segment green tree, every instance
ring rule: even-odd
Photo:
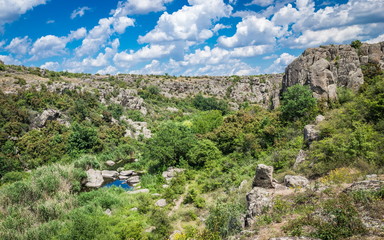
[[[206,139],[202,139],[204,140],[199,141],[195,146],[191,148],[187,155],[187,157],[189,165],[196,167],[202,167],[211,162],[212,162],[216,161],[222,157],[222,154],[212,141]]]
[[[358,49],[362,46],[362,42],[359,40],[355,40],[351,42],[351,46],[356,49]]]
[[[283,93],[281,109],[282,115],[283,120],[288,121],[304,120],[305,121],[309,120],[313,118],[317,111],[317,103],[316,99],[312,96],[312,92],[308,86],[303,86],[298,84],[290,87]]]

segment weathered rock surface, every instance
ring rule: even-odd
[[[344,190],[344,192],[361,191],[377,191],[384,187],[384,181],[376,180],[366,180],[364,181],[356,182]]]
[[[322,46],[318,48],[310,48],[304,51],[304,53],[296,59],[286,68],[282,86],[284,92],[287,88],[296,84],[309,85],[313,92],[314,97],[324,100],[334,100],[337,98],[336,87],[347,87],[356,90],[364,83],[361,66],[368,63],[373,63],[377,64],[384,70],[384,42],[374,44],[363,44],[359,50],[353,48],[349,45],[336,45]]]
[[[108,162],[107,160],[105,164],[108,166],[110,166],[110,167],[115,165],[115,162],[110,160],[108,160]]]
[[[67,118],[61,111],[53,109],[49,109],[45,110],[40,114],[33,118],[31,122],[31,128],[41,128],[45,126],[47,122],[47,121],[51,121],[56,120],[60,123],[64,125],[69,126],[69,122],[65,119]]]
[[[306,159],[307,154],[304,150],[300,150],[296,158],[293,168],[296,169],[298,168],[300,164],[304,162]]]
[[[268,240],[321,240],[317,238],[301,237],[279,237],[277,238],[271,238]]]
[[[156,201],[155,205],[159,207],[165,207],[167,204],[166,199],[158,199],[160,200]]]
[[[184,171],[186,169],[179,168],[169,167],[167,170],[162,173],[162,175],[166,180],[167,182],[172,180],[172,178],[173,178],[178,174]]]
[[[309,146],[313,141],[317,141],[318,140],[320,135],[320,131],[317,129],[316,125],[309,124],[304,127],[304,139],[305,143]]]
[[[149,189],[140,189],[132,191],[127,191],[128,194],[134,194],[145,193],[149,193]]]
[[[270,188],[274,188],[273,172],[273,168],[272,166],[268,166],[263,164],[259,164],[256,169],[256,173],[254,178],[252,186],[255,187]]]
[[[148,130],[147,122],[142,122],[134,121],[125,117],[126,116],[122,116],[120,119],[120,121],[122,121],[129,125],[129,127],[127,130],[126,128],[125,137],[130,137],[135,139],[139,139],[142,135],[143,138],[151,138],[152,136],[151,130],[149,128]]]
[[[119,173],[116,171],[103,170],[101,173],[102,173],[103,178],[115,179],[116,178],[119,176]]]
[[[271,207],[273,202],[273,195],[266,189],[258,187],[254,187],[246,196],[247,204],[247,210],[245,218],[245,226],[247,227],[251,226],[254,221],[255,221],[255,217],[261,215],[265,209]]]
[[[133,174],[135,172],[132,170],[123,170],[125,171],[121,171],[119,174],[122,176],[129,176]]]
[[[302,176],[285,175],[287,176],[284,177],[284,184],[288,187],[304,187],[308,185],[309,184],[309,180],[306,178]]]
[[[138,176],[132,176],[128,178],[127,181],[127,182],[131,184],[135,184],[140,182],[140,177]]]
[[[92,169],[89,169],[87,172],[87,181],[85,185],[86,187],[93,188],[97,188],[101,187],[104,181],[101,171]]]

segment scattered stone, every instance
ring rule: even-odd
[[[167,183],[169,181],[179,173],[183,172],[185,169],[171,167],[170,166],[167,170],[162,173],[162,176],[166,179]]]
[[[161,194],[157,193],[153,193],[152,196],[161,196]]]
[[[304,128],[304,140],[308,146],[314,141],[318,140],[319,139],[320,131],[316,129],[316,126],[314,125],[306,125]]]
[[[60,122],[60,123],[64,125],[69,126],[69,122],[65,120],[66,118],[61,112],[61,111],[53,109],[49,109],[45,110],[39,115],[32,119],[31,124],[31,128],[41,128],[45,126],[47,122],[47,121],[51,121],[56,120]],[[65,119],[61,119],[60,117],[64,117]]]
[[[369,180],[377,180],[378,179],[378,175],[376,174],[372,174],[370,175],[366,175],[366,179]]]
[[[382,188],[384,187],[384,181],[374,180],[366,180],[364,181],[356,182],[354,183],[350,186],[345,189],[344,188],[344,192],[361,191],[378,191]]]
[[[129,170],[125,171],[121,171],[119,174],[122,176],[129,176],[133,174],[135,172],[132,170]]]
[[[247,210],[245,218],[245,226],[248,227],[252,225],[255,220],[255,217],[261,215],[265,209],[266,209],[272,206],[272,202],[273,198],[272,193],[268,192],[268,190],[263,188],[258,187],[254,187],[246,196],[247,204]]]
[[[119,174],[117,171],[103,170],[102,173],[103,178],[115,179],[116,178],[120,175]]]
[[[110,160],[108,160],[108,162],[107,160],[105,164],[110,167],[114,166],[115,164],[115,162]]]
[[[315,120],[315,123],[318,124],[326,119],[325,118],[323,115],[318,115]]]
[[[176,240],[180,239],[180,235],[181,236],[184,234],[180,231],[178,230],[176,230],[170,235],[169,240]]]
[[[150,227],[146,229],[145,228],[145,232],[150,233],[156,229],[156,227],[154,226],[152,226]]]
[[[165,184],[161,186],[163,187],[161,188],[168,188],[170,186],[166,184]]]
[[[273,177],[272,178],[273,172],[273,168],[272,166],[268,166],[263,164],[259,164],[256,169],[256,172],[255,177],[253,181],[253,187],[272,188],[274,188]]]
[[[134,194],[145,193],[149,193],[149,189],[138,189],[140,190],[128,191],[126,192],[129,194]]]
[[[308,185],[309,183],[308,179],[302,176],[300,176],[286,175],[284,178],[284,184],[288,187],[304,187]]]
[[[300,164],[305,161],[307,154],[304,150],[300,150],[296,158],[293,168],[296,169],[297,169]]]
[[[104,213],[109,216],[113,215],[112,214],[112,211],[110,209],[106,209]]]
[[[85,185],[86,187],[93,188],[97,188],[101,187],[104,181],[101,171],[92,169],[88,169],[90,170],[87,170],[87,181]]]
[[[279,237],[277,238],[271,238],[268,240],[321,240],[317,238],[301,237]]]
[[[140,177],[138,176],[132,176],[128,178],[127,181],[127,182],[131,184],[135,184],[140,182]]]
[[[138,211],[138,208],[136,207],[132,208],[131,207],[130,211]]]
[[[240,183],[239,190],[243,189],[248,182],[247,180],[244,180]]]
[[[165,207],[167,204],[166,199],[159,199],[155,204],[156,206],[161,207]]]
[[[119,179],[120,180],[126,180],[130,177],[126,176],[121,176],[120,174]]]

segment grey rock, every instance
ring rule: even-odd
[[[132,170],[129,170],[125,171],[121,171],[119,174],[122,176],[129,176],[133,174],[135,172]]]
[[[120,175],[119,174],[117,171],[103,170],[102,173],[103,178],[115,179],[116,178]]]
[[[321,240],[317,238],[301,237],[279,237],[277,238],[271,238],[268,240]]]
[[[368,180],[377,180],[378,176],[377,174],[369,174],[371,175],[367,175],[364,177]]]
[[[69,124],[69,122],[60,118],[67,118],[66,116],[61,113],[61,111],[52,109],[49,109],[45,110],[40,114],[33,119],[32,118],[31,124],[31,128],[41,128],[45,126],[48,120],[49,121],[57,120],[62,124],[68,126]]]
[[[154,193],[150,195],[157,197],[162,195],[158,193]]]
[[[274,188],[273,177],[273,168],[272,166],[268,166],[263,164],[259,164],[256,169],[256,173],[254,178],[252,186],[255,187],[270,188]]]
[[[248,182],[247,180],[244,180],[240,183],[239,190],[243,189]]]
[[[128,178],[127,181],[127,182],[132,184],[136,184],[140,182],[140,177],[138,176],[132,176]]]
[[[367,180],[363,181],[357,182],[354,183],[350,186],[345,189],[344,188],[344,192],[361,191],[377,191],[384,187],[384,181],[376,180]]]
[[[128,191],[126,192],[129,194],[134,194],[145,193],[149,193],[149,189],[138,189],[140,190]]]
[[[247,227],[251,226],[257,216],[261,215],[265,209],[266,209],[272,206],[273,199],[273,195],[266,189],[257,187],[255,187],[246,195],[247,205],[247,210],[245,218],[245,226]]]
[[[110,209],[106,209],[104,213],[109,216],[113,215],[112,214],[112,211]]]
[[[325,118],[323,115],[319,115],[315,117],[317,118],[315,120],[316,124],[318,124],[326,119]]]
[[[170,186],[166,184],[165,184],[161,186],[163,187],[161,188],[168,188]]]
[[[285,175],[287,176],[284,177],[284,184],[288,187],[304,187],[308,185],[309,184],[309,180],[306,178],[302,176]]]
[[[132,208],[131,207],[130,211],[138,211],[138,208],[136,207]]]
[[[129,176],[125,176],[119,175],[118,179],[119,177],[119,180],[126,180],[130,177]]]
[[[304,127],[304,139],[305,143],[309,146],[313,141],[317,141],[318,140],[320,135],[320,131],[318,129],[317,131],[316,125],[313,125],[309,124]]]
[[[115,165],[115,162],[110,160],[108,160],[108,162],[107,160],[105,164],[108,166],[110,166],[110,167]]]
[[[93,188],[97,188],[101,187],[104,181],[101,171],[92,169],[88,169],[86,173],[87,173],[87,181],[85,185],[86,187]]]
[[[168,204],[167,203],[165,199],[158,199],[160,200],[156,201],[155,205],[159,207],[164,207]]]
[[[167,180],[165,181],[169,181],[178,174],[184,171],[186,169],[171,167],[170,166],[167,170],[162,173],[162,176]]]
[[[300,150],[296,158],[293,168],[296,169],[298,168],[301,163],[305,161],[307,154],[304,150]]]
[[[155,226],[152,226],[150,227],[146,229],[145,228],[145,232],[149,233],[153,232],[156,228]]]

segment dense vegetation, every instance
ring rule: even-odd
[[[15,94],[6,94],[0,91],[0,239],[167,239],[177,225],[184,231],[176,235],[177,239],[222,239],[241,232],[240,218],[246,209],[245,196],[246,188],[237,188],[243,180],[252,181],[257,163],[273,165],[279,181],[285,174],[293,173],[292,166],[300,149],[308,149],[309,159],[297,172],[312,178],[319,178],[327,182],[331,176],[350,176],[339,169],[360,169],[356,177],[371,173],[383,173],[384,163],[384,75],[373,66],[364,69],[365,83],[358,93],[340,87],[338,101],[329,103],[330,109],[321,108],[307,87],[298,85],[292,86],[283,94],[281,107],[274,110],[267,110],[255,105],[247,106],[237,111],[230,111],[226,101],[200,95],[182,100],[165,98],[154,85],[140,90],[139,94],[146,102],[150,114],[145,116],[136,110],[130,110],[113,103],[100,103],[98,92],[67,90],[60,93],[51,91],[43,84],[40,91],[34,88],[19,91]],[[366,230],[357,217],[357,206],[370,204],[379,206],[383,201],[384,193],[370,193],[364,198],[357,194],[344,194],[340,196],[330,190],[324,203],[315,192],[307,191],[289,199],[279,200],[259,220],[254,227],[256,230],[264,225],[280,221],[285,216],[293,214],[300,216],[285,225],[286,234],[298,236],[304,233],[323,239],[338,239],[364,233]],[[162,195],[170,204],[164,208],[155,207],[158,195],[145,194],[131,195],[118,188],[103,188],[87,192],[80,185],[86,176],[85,171],[90,168],[107,169],[106,160],[113,160],[126,169],[144,170],[140,185]],[[125,135],[126,126],[121,120],[120,116],[148,122],[154,137],[133,139]],[[31,128],[31,119],[46,109],[54,109],[66,114],[70,125],[66,126],[54,120],[39,128]],[[327,117],[320,125],[321,133],[320,140],[315,142],[308,148],[303,139],[302,130],[319,112]],[[171,181],[168,188],[161,187],[166,183],[160,172],[171,166],[187,169]],[[325,214],[335,216],[337,223],[327,222],[313,214],[319,206]],[[81,77],[63,73],[48,72],[48,76],[54,81],[60,81],[60,77]],[[180,209],[173,210],[173,202],[183,196]],[[168,113],[166,107],[178,107],[178,112]],[[313,232],[305,233],[308,227],[314,228]],[[112,210],[112,215],[105,214],[107,209]],[[340,211],[335,212],[334,206],[339,206]],[[0,72],[8,68],[1,66]],[[116,87],[127,87],[120,83]],[[135,157],[140,161],[131,162]]]

